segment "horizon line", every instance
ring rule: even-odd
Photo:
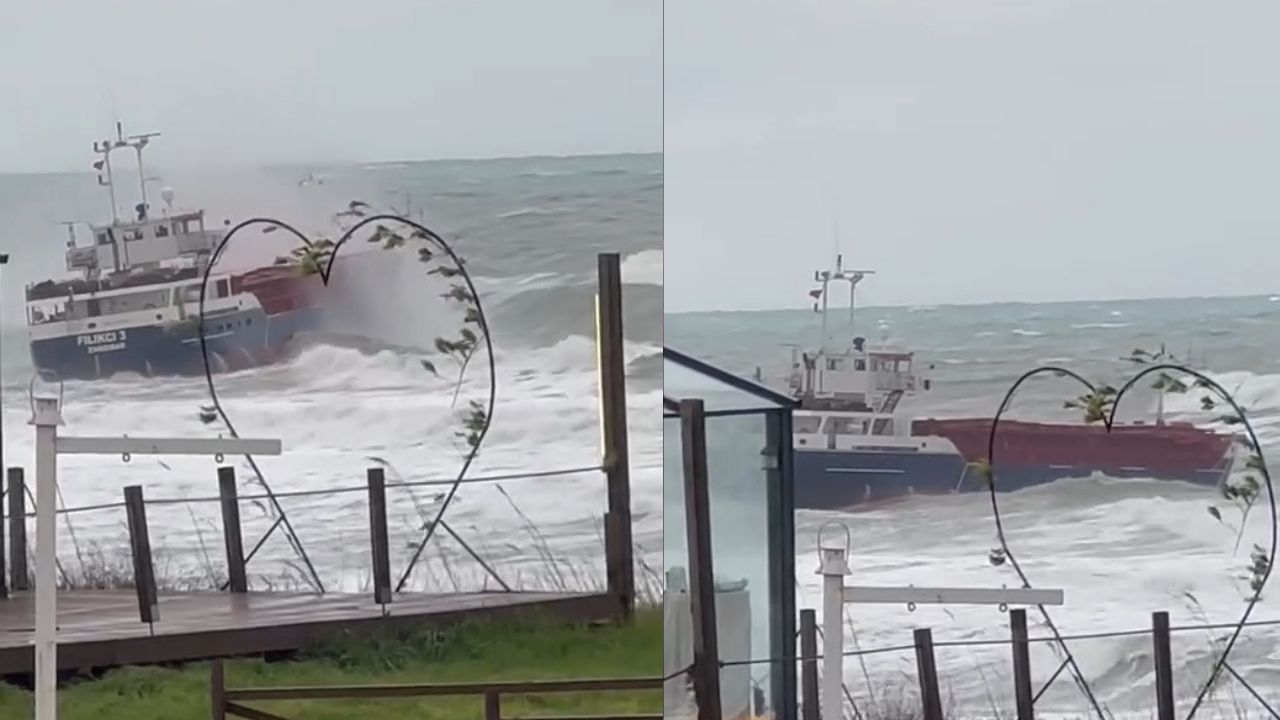
[[[440,156],[428,158],[385,160],[336,159],[316,160],[293,160],[273,161],[257,164],[235,162],[223,163],[191,164],[180,162],[170,164],[171,168],[181,170],[216,170],[354,166],[445,163],[478,163],[508,160],[564,160],[568,159],[663,155],[663,149],[656,150],[608,151],[577,153],[555,153],[545,152],[515,155],[476,155]],[[0,176],[76,175],[81,174],[92,174],[93,170],[0,170]]]
[[[957,307],[982,307],[1000,305],[1060,305],[1094,303],[1134,302],[1168,300],[1220,300],[1271,297],[1280,297],[1280,293],[1238,293],[1215,295],[1169,295],[1043,300],[1009,300],[882,304],[861,304],[856,307],[863,309],[901,309]],[[813,312],[811,307],[781,307],[775,308],[690,310],[666,312],[664,308],[664,316],[714,314],[737,314],[791,312]],[[849,309],[847,305],[828,307],[834,311]]]

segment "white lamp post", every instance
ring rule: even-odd
[[[1063,605],[1065,595],[1061,589],[922,587],[909,586],[887,587],[861,586],[845,586],[845,577],[851,574],[847,561],[851,540],[847,526],[832,522],[823,526],[833,525],[842,528],[847,539],[844,547],[823,546],[821,528],[818,540],[820,563],[817,573],[823,577],[823,621],[824,625],[822,690],[820,699],[821,717],[826,718],[842,718],[843,650],[843,604],[905,604],[913,608],[916,604],[965,605]]]
[[[120,455],[147,454],[220,456],[225,455],[280,455],[282,450],[279,439],[199,438],[61,437],[56,430],[62,423],[62,383],[38,376],[31,381],[30,391],[32,414],[30,422],[36,429],[37,532],[36,537],[35,704],[36,720],[57,720],[56,694],[57,660],[56,623],[57,611],[56,532],[57,459],[59,454],[97,454]]]

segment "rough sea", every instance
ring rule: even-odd
[[[309,234],[335,236],[334,214],[355,200],[406,211],[454,243],[475,279],[492,328],[498,381],[497,403],[489,436],[469,477],[592,467],[601,464],[593,311],[597,252],[622,254],[633,498],[638,555],[655,566],[661,529],[659,440],[663,163],[660,154],[197,171],[165,168],[161,151],[147,171],[161,178],[148,188],[155,213],[162,186],[174,188],[176,207],[205,208],[211,226],[262,215],[290,221]],[[458,436],[460,410],[488,384],[483,361],[470,368],[455,401],[454,366],[434,352],[431,340],[450,320],[436,280],[407,258],[396,272],[362,290],[365,300],[385,309],[371,339],[314,340],[288,362],[219,377],[221,399],[241,436],[281,438],[285,454],[256,459],[272,489],[281,493],[351,487],[344,494],[295,496],[280,502],[327,590],[363,591],[369,589],[369,532],[365,478],[367,467],[386,466],[388,481],[452,480],[466,451]],[[513,587],[578,590],[603,585],[604,478],[598,471],[463,486],[443,519]],[[29,485],[34,482],[28,387],[32,374],[22,310],[23,285],[64,274],[65,221],[109,220],[108,196],[91,174],[0,175],[0,249],[13,258],[3,272],[3,408],[5,464],[26,467]],[[69,457],[59,463],[63,508],[120,503],[125,485],[140,484],[148,500],[173,499],[147,508],[158,577],[167,584],[201,586],[225,570],[217,497],[216,457]],[[210,402],[203,378],[114,377],[108,380],[65,384],[63,435],[216,436],[221,425],[202,423],[199,409]],[[129,569],[125,512],[119,507],[70,513],[59,517],[59,559],[66,574],[80,581]],[[452,537],[436,534],[408,588],[440,592],[498,587]],[[388,490],[392,573],[401,573],[443,486]],[[307,571],[279,530],[249,563],[251,588],[305,588]],[[244,543],[250,549],[274,521],[268,507],[256,500],[242,505]],[[243,241],[261,262],[288,251],[286,238],[254,234]],[[136,203],[137,177],[129,167],[116,178],[122,210]],[[241,495],[262,493],[243,458],[225,458],[237,468]],[[440,368],[440,379],[423,369],[424,357]]]
[[[1044,364],[1063,365],[1095,380],[1117,384],[1135,368],[1121,359],[1137,348],[1168,350],[1209,373],[1236,395],[1262,439],[1263,451],[1280,464],[1280,296],[859,309],[855,332],[876,341],[884,336],[916,350],[924,365],[933,365],[934,389],[902,403],[901,410],[920,416],[991,417],[1010,384],[1023,372]],[[1050,612],[1064,635],[1150,628],[1152,611],[1169,611],[1174,626],[1234,622],[1245,608],[1251,545],[1269,541],[1265,497],[1250,515],[1236,549],[1241,513],[1211,490],[1174,482],[1094,478],[1062,481],[1000,498],[1010,544],[1036,587],[1064,589],[1066,602]],[[988,551],[997,545],[991,509],[985,493],[938,497],[920,497],[850,512],[799,511],[796,566],[799,606],[822,610],[816,550],[819,527],[833,521],[847,525],[852,535],[850,585],[1018,586],[1013,569],[991,565]],[[766,380],[779,380],[790,358],[785,343],[815,344],[820,334],[819,315],[802,311],[693,313],[666,316],[666,344],[746,375],[759,366]],[[1007,639],[1009,618],[994,607],[919,607],[849,605],[845,640],[847,649],[911,645],[913,627],[932,627],[935,641]],[[1069,647],[1100,700],[1117,716],[1151,717],[1154,706],[1151,635],[1072,641]],[[1010,716],[1013,707],[1010,647],[997,644],[937,649],[944,706],[955,717]],[[914,654],[907,650],[845,658],[846,681],[854,698],[868,708],[913,703],[918,695]],[[1280,634],[1275,626],[1247,627],[1231,657],[1232,666],[1274,703],[1280,683]],[[1226,629],[1179,632],[1173,636],[1174,675],[1182,715],[1207,677],[1212,650]],[[1080,392],[1063,379],[1037,380],[1018,395],[1010,417],[1073,420],[1061,403]],[[1244,687],[1228,679],[1219,684],[1199,717],[1263,716]],[[1036,705],[1037,714],[1088,717],[1089,707],[1064,672]],[[1199,392],[1168,399],[1170,418],[1216,425],[1216,414],[1199,411]],[[1040,643],[1031,652],[1036,690],[1053,674],[1062,658]],[[1273,580],[1251,619],[1280,621],[1280,580]],[[1152,419],[1156,396],[1150,390],[1124,402],[1119,417]],[[1027,611],[1033,637],[1049,635],[1036,609]],[[1210,505],[1220,508],[1221,522],[1209,514]],[[723,579],[736,579],[731,566]]]

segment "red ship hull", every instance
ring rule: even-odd
[[[995,468],[997,483],[1002,475],[1044,474],[1055,478],[1087,476],[1096,473],[1118,478],[1146,478],[1187,481],[1202,485],[1216,485],[1222,482],[1230,471],[1234,448],[1232,436],[1181,423],[1116,425],[1109,433],[1102,425],[1036,423],[1023,421],[1001,420],[995,440]],[[924,419],[913,422],[913,434],[943,437],[953,442],[968,463],[985,461],[989,454],[990,419],[966,418],[962,419]]]

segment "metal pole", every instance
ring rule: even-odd
[[[0,396],[0,473],[6,467],[4,463],[4,443],[3,402],[2,396]],[[2,359],[3,349],[3,288],[0,284],[0,359]],[[9,257],[8,253],[0,253],[0,270],[8,263]],[[0,389],[2,389],[3,383],[3,373],[0,369]],[[2,277],[3,272],[0,272],[0,277]]]
[[[32,424],[36,427],[37,541],[36,545],[35,702],[36,720],[56,720],[56,676],[57,664],[56,645],[57,583],[56,571],[57,443],[57,427],[61,420],[57,399],[36,398]]]
[[[842,717],[843,695],[843,633],[844,577],[850,573],[846,560],[846,551],[842,548],[821,548],[821,564],[818,572],[823,576],[823,661],[822,718],[837,720]]]

